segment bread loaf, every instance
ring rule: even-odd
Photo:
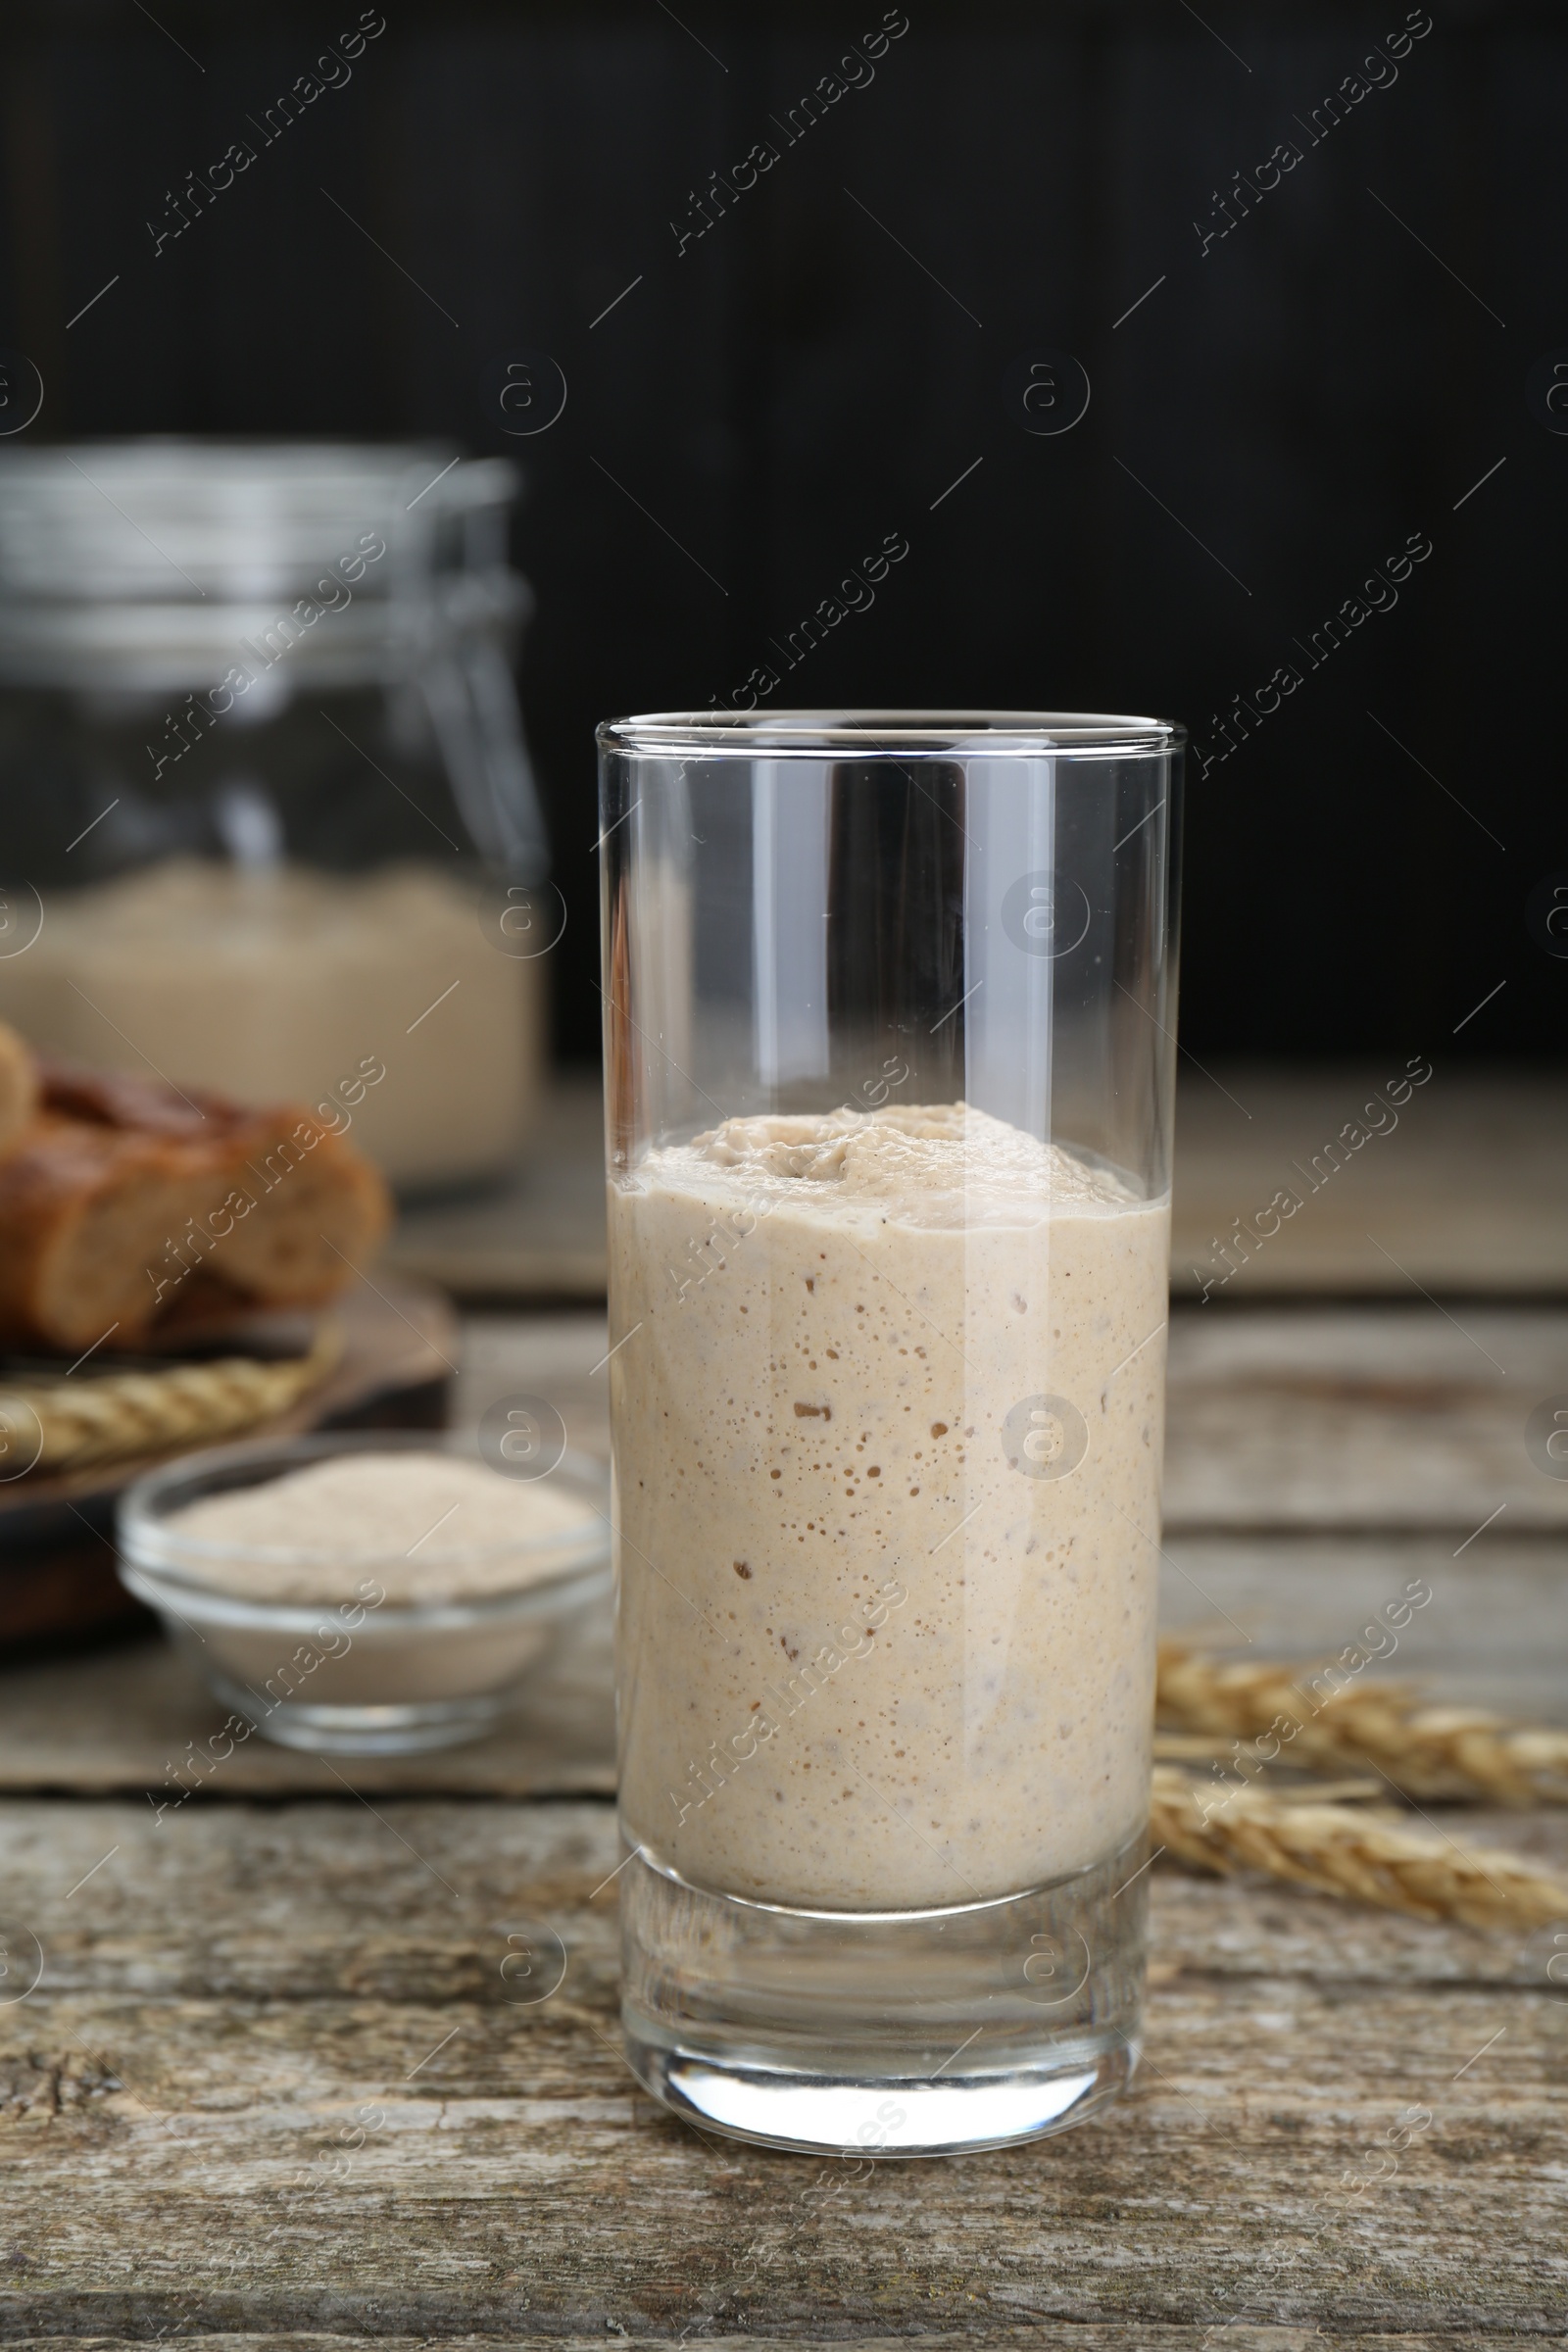
[[[0,1022],[0,1157],[11,1151],[33,1116],[37,1100],[37,1078],[32,1056],[24,1040],[10,1027]]]
[[[192,1095],[143,1079],[84,1074],[44,1065],[34,1118],[0,1163],[0,1345],[77,1350],[110,1339],[116,1348],[136,1345],[201,1296],[207,1303],[307,1305],[332,1297],[375,1250],[390,1219],[382,1179],[343,1136],[298,1106],[247,1109],[212,1094]]]

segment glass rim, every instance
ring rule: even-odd
[[[891,710],[872,709],[782,710],[761,712],[663,711],[605,720],[596,731],[601,751],[656,756],[853,758],[891,755],[1040,756],[1057,753],[1093,757],[1148,758],[1179,751],[1188,739],[1182,724],[1150,716],[1099,712],[920,710]]]

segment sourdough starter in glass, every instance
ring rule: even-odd
[[[767,1902],[856,1911],[960,1905],[1056,1880],[1112,1855],[1148,1818],[1169,1215],[1107,1173],[981,1112],[951,1106],[734,1119],[688,1145],[654,1151],[611,1189],[610,1219],[619,1575],[621,1806],[627,1833],[687,1881]]]

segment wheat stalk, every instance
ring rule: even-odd
[[[32,1467],[41,1474],[80,1470],[101,1462],[161,1452],[175,1446],[206,1444],[276,1417],[327,1375],[342,1352],[342,1335],[336,1324],[326,1323],[306,1357],[271,1362],[238,1357],[149,1372],[107,1374],[67,1388],[64,1382],[20,1387],[0,1394],[0,1407],[21,1455],[32,1454]]]
[[[1263,1758],[1338,1775],[1372,1766],[1402,1793],[1425,1798],[1478,1799],[1512,1806],[1568,1802],[1568,1731],[1514,1724],[1479,1709],[1426,1704],[1418,1689],[1386,1680],[1355,1684],[1316,1701],[1300,1685],[1305,1672],[1278,1662],[1235,1663],[1214,1659],[1174,1641],[1160,1643],[1156,1702],[1157,1721],[1168,1732],[1267,1742],[1271,1751]]]
[[[1217,1798],[1170,1766],[1155,1766],[1152,1774],[1151,1835],[1153,1845],[1189,1867],[1228,1875],[1245,1868],[1431,1920],[1452,1918],[1471,1926],[1530,1929],[1568,1918],[1568,1886],[1516,1855],[1487,1849],[1483,1855],[1468,1854],[1447,1838],[1410,1831],[1388,1812],[1295,1798],[1247,1787]]]

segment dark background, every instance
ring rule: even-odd
[[[1433,7],[1434,30],[1315,148],[1299,125],[1407,9],[1181,1],[1033,6],[907,0],[909,31],[700,242],[675,250],[693,188],[732,167],[883,13],[880,0],[834,6],[576,5],[383,0],[388,29],[179,239],[152,252],[172,190],[215,160],[360,14],[358,1],[151,0],[6,0],[0,336],[41,368],[45,437],[154,431],[440,436],[524,461],[516,555],[540,597],[521,668],[524,708],[572,917],[557,958],[558,1042],[573,1057],[597,1052],[593,721],[612,712],[722,701],[888,532],[910,542],[870,611],[842,622],[774,702],[1112,709],[1180,717],[1212,745],[1212,715],[1295,660],[1303,687],[1189,794],[1184,1038],[1198,1054],[1557,1055],[1568,1009],[1568,967],[1532,939],[1526,902],[1568,858],[1559,717],[1568,448],[1526,406],[1527,370],[1568,343],[1568,24],[1560,6]],[[480,393],[486,363],[520,351],[554,355],[570,389],[560,422],[533,440],[508,440]],[[1027,433],[1003,393],[1010,362],[1071,352],[1093,385],[1083,420],[1055,437]],[[1296,648],[1414,532],[1434,543],[1398,597],[1312,672]],[[1199,251],[1216,192],[1293,136],[1305,158],[1230,236]]]

